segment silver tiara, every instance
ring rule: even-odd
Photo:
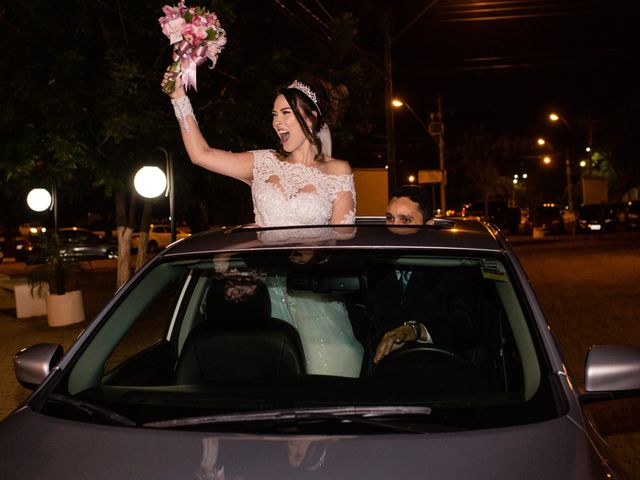
[[[320,109],[317,100],[316,93],[307,85],[295,79],[287,88],[296,89],[305,94],[314,104],[320,113]]]

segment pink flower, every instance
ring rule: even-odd
[[[192,17],[191,22],[192,23],[196,26],[205,26],[207,22],[205,17],[198,15],[196,15]]]
[[[210,68],[213,69],[217,62],[217,58],[227,41],[226,36],[222,35],[216,40],[208,42],[207,45],[207,49],[206,54],[207,58],[211,61],[212,65]]]
[[[186,23],[183,28],[182,30],[182,34],[184,38],[184,39],[193,44],[193,40],[195,36],[194,33],[194,28],[193,24],[189,23]]]
[[[216,14],[214,13],[209,13],[207,16],[207,23],[211,26],[218,28],[221,26],[218,18]]]
[[[165,22],[173,19],[183,17],[184,12],[186,8],[184,4],[184,0],[181,0],[177,6],[173,6],[165,5],[162,9],[163,13],[165,13],[165,17],[159,19],[161,24],[163,24],[163,19]]]
[[[196,25],[193,31],[195,37],[198,43],[203,42],[207,37],[207,32],[205,26],[201,25]]]
[[[182,40],[183,36],[182,32],[187,22],[181,17],[176,18],[172,19],[162,22],[163,19],[161,19],[162,32],[169,40],[170,44],[176,43]]]

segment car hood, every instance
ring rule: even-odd
[[[600,462],[584,431],[568,417],[529,425],[488,430],[449,433],[356,435],[352,436],[266,436],[159,430],[86,424],[47,417],[25,408],[11,415],[0,424],[0,477],[14,480],[44,478],[50,480],[76,478],[121,480],[147,478],[155,480],[198,478],[234,480],[306,478],[323,479],[442,479],[575,479],[604,478]]]

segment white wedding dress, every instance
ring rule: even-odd
[[[317,168],[280,161],[272,150],[254,151],[254,160],[252,192],[256,225],[263,227],[299,225],[328,225],[333,215],[337,212],[341,224],[355,223],[355,190],[352,175],[327,175]],[[272,304],[272,315],[288,322],[298,330],[305,353],[307,373],[359,377],[363,354],[363,346],[355,339],[344,302],[339,295],[317,294],[310,292],[288,292],[285,277],[270,277],[267,282]],[[259,235],[263,242],[291,239],[292,231],[286,230],[267,231],[269,239]],[[300,230],[296,230],[296,241],[303,241]],[[310,230],[309,234],[316,235],[318,231]]]

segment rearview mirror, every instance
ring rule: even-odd
[[[338,274],[334,275],[314,274],[306,274],[290,273],[287,278],[287,288],[290,290],[296,290],[311,291],[315,293],[348,292],[356,292],[360,290],[360,281],[359,277],[352,275],[346,275]]]

